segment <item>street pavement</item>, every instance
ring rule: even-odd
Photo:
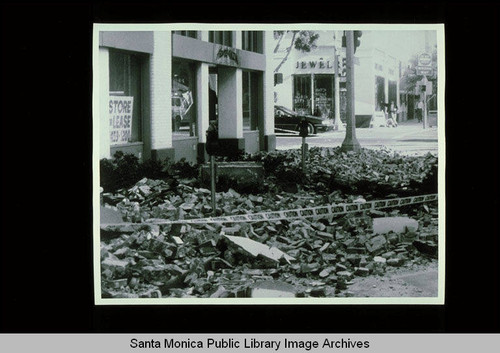
[[[397,127],[356,128],[356,137],[362,147],[372,149],[386,149],[405,155],[423,155],[429,153],[438,154],[438,134],[437,127],[431,127],[424,129],[422,124],[415,121],[401,122]],[[320,132],[305,139],[310,147],[336,147],[341,146],[345,138],[345,130],[339,131]],[[280,150],[293,149],[297,149],[301,147],[301,137],[292,135],[277,134],[276,148]]]

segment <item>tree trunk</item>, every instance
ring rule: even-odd
[[[294,31],[290,46],[287,48],[287,52],[285,56],[281,62],[276,68],[274,71],[275,73],[278,72],[282,65],[285,63],[289,56],[295,42],[295,38],[296,38],[298,32],[296,31]]]

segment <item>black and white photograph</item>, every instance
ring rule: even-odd
[[[96,304],[201,303],[302,303],[442,303],[444,286],[443,217],[439,181],[443,178],[444,77],[443,25],[274,25],[156,25],[94,25],[94,168],[99,187],[94,193],[99,222],[95,227],[95,258]]]
[[[162,348],[174,351],[210,350],[304,350],[359,349],[376,352],[468,350],[497,351],[499,335],[498,172],[498,4],[486,2],[305,2],[199,3],[147,2],[23,3],[2,3],[2,200],[0,344],[4,351],[117,352]]]

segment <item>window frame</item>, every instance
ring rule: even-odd
[[[132,136],[136,135],[137,137],[128,141],[129,142],[118,144],[111,144],[111,148],[117,148],[124,146],[143,145],[146,138],[145,135],[145,121],[146,117],[143,107],[145,100],[145,83],[147,79],[144,75],[144,68],[147,63],[147,57],[143,54],[122,49],[110,48],[109,51],[109,74],[108,97],[117,96],[132,96],[134,97],[132,121],[133,124],[138,122],[138,133],[137,131],[137,127],[132,126]],[[126,57],[128,66],[126,69],[128,77],[125,78],[127,87],[123,90],[112,89],[112,57],[116,55]],[[135,85],[136,93],[134,96],[132,93],[131,83],[133,79],[130,76],[133,70],[135,71],[137,79]],[[133,59],[136,63],[131,63]],[[133,64],[135,67],[131,68]]]

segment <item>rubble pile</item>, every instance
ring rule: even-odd
[[[115,194],[102,194],[104,206],[120,211],[125,221],[137,223],[101,227],[101,268],[103,297],[122,298],[193,297],[199,298],[248,297],[275,288],[268,283],[280,283],[281,293],[288,296],[295,288],[294,297],[322,297],[343,296],[354,276],[383,275],[387,268],[423,263],[437,257],[437,204],[413,205],[381,211],[375,210],[340,216],[330,216],[320,219],[284,220],[269,222],[222,224],[178,224],[158,225],[146,223],[153,219],[186,219],[212,216],[209,190],[188,185],[144,178],[128,190]],[[319,206],[330,203],[364,202],[359,195],[344,195],[339,190],[326,195],[300,189],[295,193],[243,195],[231,189],[216,195],[218,214],[231,215]]]
[[[300,184],[309,190],[320,192],[338,190],[349,194],[356,193],[374,197],[378,197],[394,193],[400,196],[415,195],[421,193],[432,193],[437,192],[437,170],[438,160],[437,156],[430,153],[424,156],[403,156],[388,150],[376,151],[362,148],[360,152],[342,152],[340,147],[332,148],[325,148],[313,147],[308,152],[306,174],[301,171],[301,150],[278,151],[261,153],[248,157],[249,159],[262,162],[269,176],[278,183],[291,182]]]

